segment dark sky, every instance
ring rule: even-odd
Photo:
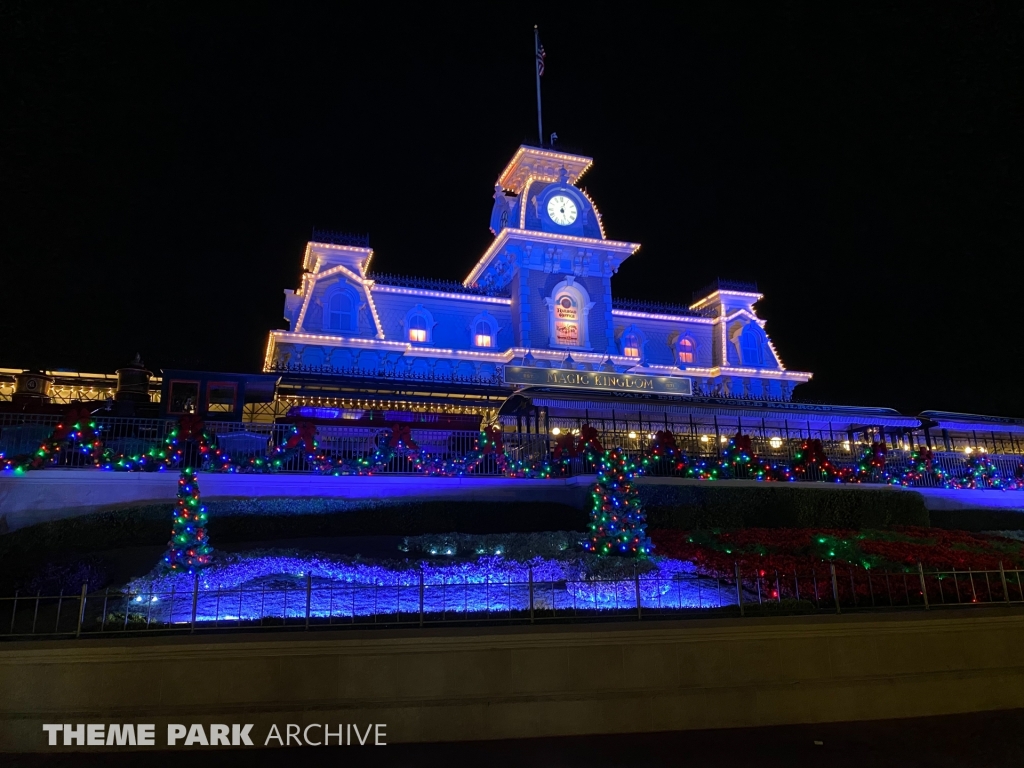
[[[1024,415],[1021,265],[1024,254],[1024,5],[1018,3],[831,3],[685,4],[665,14],[628,10],[628,5],[488,3],[489,11],[406,10],[410,4],[382,4],[380,16],[356,15],[353,4],[234,4],[191,11],[178,3],[0,3],[0,131],[0,365],[111,371],[139,350],[150,365],[257,370],[268,328],[281,327],[282,289],[297,287],[303,246],[313,226],[370,233],[378,270],[461,280],[486,246],[493,181],[520,141],[536,138],[531,26],[538,22],[548,56],[544,85],[545,129],[596,160],[584,183],[603,213],[609,237],[643,243],[614,280],[617,296],[683,302],[712,278],[755,279],[766,297],[758,307],[787,367],[816,373],[803,396],[834,402]]]

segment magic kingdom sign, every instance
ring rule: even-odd
[[[659,393],[683,396],[692,396],[692,380],[688,378],[662,377],[620,373],[511,366],[504,366],[504,383],[511,384],[556,387],[614,392],[638,392]]]

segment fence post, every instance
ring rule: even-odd
[[[305,612],[305,630],[308,631],[309,627],[311,607],[311,587],[312,573],[308,571],[306,578]]]
[[[639,572],[634,565],[634,581],[636,601],[637,613],[638,620],[642,620],[641,595],[639,577]]]
[[[923,566],[921,562],[917,563],[918,572],[924,603],[925,610],[930,610],[923,570]]]
[[[534,583],[532,566],[530,566],[528,572],[529,602],[530,624],[534,623],[535,618],[534,611]]]
[[[419,571],[418,583],[419,591],[419,626],[422,627],[424,623],[424,576],[421,568]]]
[[[734,561],[734,568],[737,600],[741,617],[745,615],[744,605],[742,597],[742,593],[740,577],[740,571],[738,561]]]
[[[197,572],[194,576],[194,580],[191,611],[191,624],[190,633],[194,633],[196,624],[199,584],[199,576]]]
[[[1004,602],[1010,602],[1005,572],[1003,562],[999,560],[999,567],[1004,597]]]
[[[830,570],[833,594],[836,606],[836,613],[841,615],[841,610],[838,592],[838,588],[837,584],[835,566],[833,562],[830,562]]]
[[[85,613],[87,589],[88,585],[87,582],[82,585],[80,600],[80,608],[76,633],[76,639],[80,637]]]

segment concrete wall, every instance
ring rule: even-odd
[[[159,746],[166,743],[166,723],[254,723],[253,740],[262,745],[271,724],[346,723],[385,723],[389,742],[447,741],[737,727],[922,716],[1024,707],[1024,612],[1010,607],[971,611],[719,620],[505,628],[306,633],[8,643],[0,645],[0,752],[48,750],[42,723],[155,723]]]
[[[355,499],[411,499],[497,501],[547,501],[564,503],[589,509],[589,487],[594,478],[585,476],[565,479],[535,480],[500,478],[432,478],[409,476],[334,477],[299,474],[254,475],[203,473],[199,478],[204,499],[304,497]],[[0,533],[43,522],[129,505],[172,502],[176,492],[177,472],[121,473],[81,470],[48,469],[19,475],[0,473]],[[856,489],[887,493],[922,493],[928,509],[961,509],[994,508],[1024,511],[1024,492],[1008,491],[933,489],[905,489],[900,487],[863,485],[853,486],[823,483],[789,483],[785,487],[812,490]],[[706,481],[671,478],[640,478],[640,483],[667,484],[692,484]],[[721,481],[719,485],[764,486],[756,481]]]

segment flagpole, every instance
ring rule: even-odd
[[[540,72],[540,55],[539,32],[537,25],[534,26],[535,35],[535,56],[534,60],[535,68],[537,103],[537,111],[539,146],[544,147],[542,120],[541,95]]]

